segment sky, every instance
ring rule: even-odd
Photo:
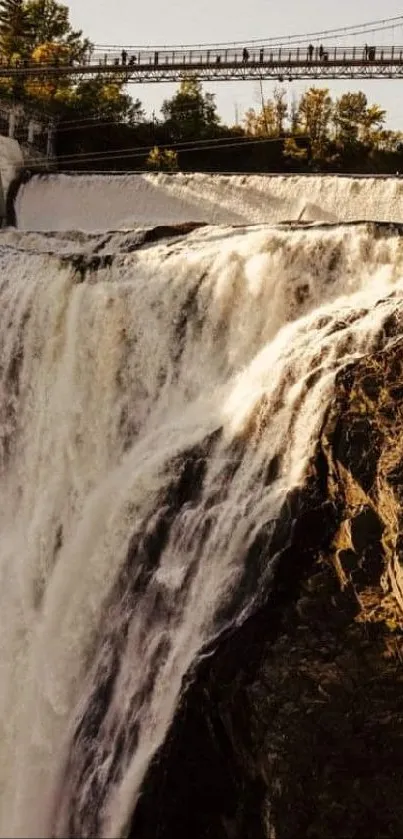
[[[381,4],[376,0],[301,0],[211,0],[148,0],[63,0],[70,7],[70,18],[74,27],[82,29],[94,44],[125,45],[186,44],[241,41],[317,31],[393,17],[403,13],[400,0],[386,0]],[[387,127],[403,131],[403,80],[357,81],[347,80],[327,83],[333,96],[337,96],[345,91],[364,90],[370,102],[376,102],[387,110]],[[257,82],[231,82],[205,83],[204,89],[215,94],[219,113],[224,123],[233,124],[238,116],[240,122],[245,111],[250,107],[259,108],[260,94]],[[171,97],[178,85],[162,83],[150,85],[130,85],[130,94],[140,99],[147,114],[155,112],[157,116],[163,99]],[[403,25],[373,38],[372,43],[403,45]],[[290,99],[301,94],[309,86],[308,82],[284,83]],[[266,81],[263,89],[265,98],[270,98],[274,83]],[[316,81],[317,86],[325,86],[326,82]]]

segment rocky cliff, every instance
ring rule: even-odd
[[[389,350],[376,352],[340,372],[304,487],[287,499],[271,541],[257,540],[249,559],[275,556],[275,583],[269,597],[240,629],[211,650],[194,673],[169,737],[151,769],[130,830],[133,839],[317,839],[356,837],[400,837],[403,832],[403,580],[401,563],[403,472],[403,343],[398,338]],[[384,328],[392,338],[397,331],[397,320],[391,319]]]

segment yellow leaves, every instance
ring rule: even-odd
[[[56,43],[46,42],[34,48],[31,58],[36,63],[46,63],[54,66],[55,65],[68,62],[69,58],[69,48],[65,45]]]
[[[109,102],[112,103],[119,99],[120,95],[120,87],[116,84],[112,83],[108,83],[101,87],[99,93],[100,99],[107,103]]]
[[[202,87],[200,81],[195,77],[191,75],[183,78],[180,84],[179,93],[184,96],[187,96],[193,98],[199,98],[202,94]]]
[[[275,132],[275,120],[274,107],[271,102],[267,102],[262,110],[258,113],[252,108],[247,111],[244,118],[245,133],[251,136],[261,137],[266,136],[272,136]]]
[[[149,168],[155,170],[176,171],[178,168],[178,156],[176,151],[167,149],[160,150],[156,145],[150,152],[146,163]]]
[[[278,137],[282,133],[284,120],[287,114],[287,105],[285,101],[285,91],[282,89],[275,89],[274,94],[274,99],[269,99],[264,102],[260,111],[256,112],[254,108],[249,109],[245,114],[243,122],[245,127],[245,133],[250,136],[263,137],[267,136],[272,137]]]
[[[50,79],[39,82],[36,78],[31,80],[27,80],[25,84],[25,92],[28,96],[40,100],[44,103],[56,101],[62,102],[71,101],[73,93],[68,81],[63,81],[59,83],[55,80]]]
[[[286,138],[284,142],[283,155],[292,159],[297,160],[307,160],[308,152],[307,148],[301,148],[293,137],[289,137],[291,138]]]
[[[32,80],[28,79],[25,84],[25,92],[30,96],[35,97],[43,101],[47,101],[53,97],[55,92],[55,88],[54,84],[49,81],[44,81],[40,83],[36,79]]]
[[[29,77],[25,83],[25,92],[28,96],[38,99],[44,104],[55,101],[69,101],[71,94],[71,81],[67,78],[60,78],[56,76],[40,80],[36,78],[30,79]],[[39,64],[46,63],[52,66],[57,66],[63,63],[67,63],[69,59],[69,48],[65,45],[56,43],[46,42],[34,48],[31,58],[32,61]]]
[[[0,96],[3,95],[8,95],[12,94],[14,85],[14,80],[10,77],[1,77],[0,80]]]

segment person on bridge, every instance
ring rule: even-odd
[[[154,56],[154,64],[157,65],[158,65],[159,61],[159,55],[158,51],[155,51]]]
[[[314,52],[314,47],[312,43],[308,45],[308,52],[309,60],[312,61]]]
[[[126,50],[122,50],[121,54],[122,64],[122,65],[126,65],[127,61],[127,59],[128,55]]]
[[[324,55],[324,49],[322,43],[319,48],[319,58],[322,59]]]
[[[261,48],[259,53],[259,57],[260,63],[263,63],[264,57],[264,50],[265,49]]]
[[[243,62],[246,63],[249,59],[249,53],[246,47],[245,47],[242,54]]]

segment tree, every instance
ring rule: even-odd
[[[289,158],[290,160],[302,162],[307,160],[308,156],[308,151],[306,147],[299,146],[296,141],[294,137],[290,137],[285,139],[283,153],[284,157]]]
[[[69,104],[70,109],[79,115],[97,117],[107,120],[114,120],[118,122],[123,122],[132,125],[144,120],[144,114],[141,103],[138,99],[134,100],[123,91],[123,84],[114,77],[95,76],[94,78],[79,82],[73,92]]]
[[[0,47],[7,58],[25,59],[38,64],[45,62],[52,65],[61,65],[81,60],[91,47],[90,42],[80,30],[73,29],[69,19],[69,7],[54,0],[0,0]],[[124,91],[124,82],[117,80],[115,76],[108,78],[100,76],[76,83],[70,76],[55,75],[44,78],[32,76],[26,80],[1,78],[0,84],[3,95],[11,95],[23,101],[28,100],[32,104],[38,104],[62,118],[70,113],[100,116],[109,120],[123,121],[132,124],[143,117],[140,100],[133,101]]]
[[[24,0],[0,0],[0,45],[2,54],[9,59],[13,57],[25,56],[27,48],[27,39],[29,35],[29,25],[27,19]]]
[[[336,129],[336,136],[338,141],[345,146],[350,146],[354,145],[358,142],[360,129],[362,125],[367,106],[367,98],[363,92],[356,93],[346,93],[336,100],[334,110],[333,119]]]
[[[178,167],[178,156],[176,151],[167,149],[160,150],[156,145],[150,152],[147,159],[147,167],[155,171],[177,171]]]
[[[375,104],[367,107],[363,120],[361,137],[363,142],[368,145],[376,145],[378,139],[382,133],[382,126],[384,125],[386,117],[386,112],[377,105]]]
[[[286,99],[287,94],[284,88],[275,87],[273,93],[273,103],[275,119],[275,128],[277,136],[281,136],[284,132],[284,122],[288,115],[288,107]]]
[[[299,119],[303,132],[309,136],[311,141],[312,158],[318,160],[324,157],[326,152],[329,136],[329,129],[333,108],[333,104],[327,88],[323,89],[312,87],[304,93],[300,101],[299,108]]]
[[[67,75],[62,77],[56,75],[54,76],[48,76],[44,79],[39,80],[34,77],[26,79],[24,91],[25,95],[40,101],[42,105],[57,102],[68,102],[72,96],[73,86],[71,80]],[[31,57],[31,61],[39,64],[44,63],[48,63],[54,66],[68,63],[69,59],[68,49],[65,45],[56,43],[47,42],[35,48],[32,53]]]
[[[267,100],[261,110],[257,112],[254,108],[249,109],[245,114],[243,122],[245,128],[245,132],[248,136],[261,137],[270,136],[275,136],[276,132],[276,117],[274,105],[272,100]]]
[[[28,27],[28,35],[27,39],[31,53],[40,46],[47,44],[54,44],[63,45],[66,54],[69,59],[80,60],[91,47],[90,41],[83,37],[82,31],[73,29],[69,20],[69,10],[67,6],[58,3],[54,0],[27,0],[24,5],[25,16]]]
[[[202,139],[216,136],[219,128],[219,120],[213,94],[203,92],[201,84],[193,75],[183,79],[177,93],[169,100],[164,101],[161,110],[166,122],[166,126],[173,142],[195,139]]]
[[[376,144],[378,135],[385,120],[385,112],[377,105],[368,106],[367,96],[362,91],[355,93],[345,93],[336,101],[334,110],[333,119],[336,129],[337,141],[346,148],[351,148],[360,143],[372,146]]]
[[[299,129],[300,114],[299,111],[299,103],[294,93],[291,101],[290,110],[290,126],[291,134],[294,135],[298,133]]]

